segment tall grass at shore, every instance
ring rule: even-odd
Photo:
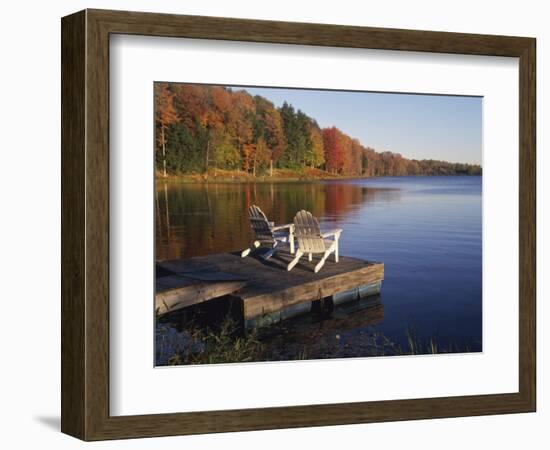
[[[213,364],[256,361],[262,358],[263,354],[263,347],[254,331],[244,337],[238,324],[231,316],[227,316],[222,322],[218,330],[207,328],[206,330],[194,329],[189,333],[193,341],[197,342],[201,344],[201,350],[195,352],[179,353],[173,356],[169,361],[169,365],[194,364]]]
[[[227,316],[216,329],[209,328],[205,329],[196,328],[188,330],[186,334],[197,344],[194,351],[177,352],[168,361],[168,365],[224,364],[230,363],[266,361],[280,360],[262,340],[261,335],[255,330],[245,335],[242,333],[242,329],[234,318]],[[409,326],[405,331],[407,342],[406,348],[399,346],[382,333],[372,330],[365,342],[362,353],[359,357],[384,356],[401,356],[471,352],[469,345],[462,348],[451,342],[445,347],[439,342],[436,335],[426,340],[419,338],[413,327]],[[325,359],[317,355],[315,351],[304,345],[291,355],[286,355],[285,360]],[[339,354],[337,347],[333,358],[350,357],[344,354]],[[335,335],[335,341],[340,340],[340,335]]]

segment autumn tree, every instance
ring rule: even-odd
[[[173,88],[175,94],[174,101],[174,105],[180,118],[179,122],[193,132],[197,132],[199,127],[206,125],[209,111],[209,106],[207,100],[207,87],[193,84],[175,84]]]
[[[258,169],[266,170],[267,166],[271,164],[272,159],[272,155],[270,150],[264,138],[259,138],[255,145],[256,145],[253,163],[253,175],[256,176]]]
[[[280,159],[286,149],[286,140],[281,116],[273,104],[266,99],[260,96],[254,97],[256,105],[256,114],[254,124],[254,135],[256,143],[263,139],[267,153],[269,157],[270,175],[272,175],[273,167]]]
[[[340,173],[347,175],[352,174],[353,170],[352,166],[353,162],[352,155],[352,139],[347,135],[343,133],[340,133],[340,141],[342,148],[342,162],[341,169]]]
[[[358,139],[353,139],[351,143],[351,153],[350,160],[351,158],[350,170],[350,174],[354,176],[361,176],[363,171],[362,169],[363,159],[362,157],[364,148]]]
[[[173,104],[174,94],[169,88],[168,84],[164,83],[157,83],[155,86],[155,119],[158,126],[157,127],[159,131],[157,141],[162,151],[163,172],[163,176],[167,177],[166,158],[166,131],[169,125],[174,123],[179,119],[175,108]]]
[[[325,154],[325,162],[327,171],[335,174],[341,172],[343,165],[343,150],[341,132],[335,126],[330,128],[326,128],[322,130]]]

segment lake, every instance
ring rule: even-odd
[[[412,335],[419,343],[437,342],[438,351],[482,351],[482,176],[435,176],[431,177],[389,177],[354,180],[276,183],[216,184],[156,183],[156,259],[172,259],[246,249],[253,240],[247,212],[248,205],[257,204],[275,224],[290,223],[297,210],[306,209],[319,218],[322,229],[343,228],[339,251],[343,255],[383,262],[385,266],[385,278],[379,300],[383,308],[372,308],[365,313],[344,311],[343,316],[327,318],[321,325],[306,318],[283,325],[285,335],[294,333],[293,341],[303,344],[306,334],[312,346],[338,338],[339,350],[327,356],[364,356],[361,337],[367,329],[381,333],[397,345],[407,348]],[[281,344],[281,336],[274,336],[270,341]]]

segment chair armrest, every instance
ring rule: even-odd
[[[275,226],[272,227],[272,231],[277,231],[287,229],[292,232],[294,229],[294,224],[290,223],[292,224],[287,224]]]
[[[321,234],[322,237],[325,238],[332,236],[334,236],[337,240],[343,231],[342,229],[335,229]]]

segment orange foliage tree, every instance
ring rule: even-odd
[[[167,177],[166,162],[166,131],[169,125],[176,122],[178,120],[178,116],[173,104],[174,93],[169,88],[168,84],[164,83],[157,83],[155,86],[155,118],[158,132],[157,135],[157,143],[162,150],[163,170],[163,176]]]

